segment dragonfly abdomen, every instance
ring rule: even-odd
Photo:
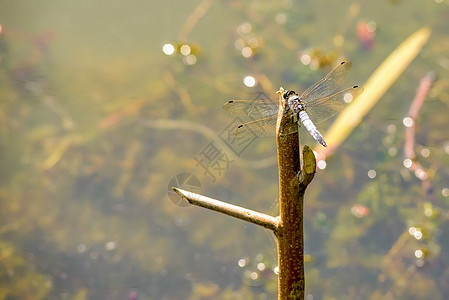
[[[310,119],[308,115],[305,111],[300,111],[299,114],[299,118],[301,122],[307,130],[313,137],[313,138],[325,147],[327,147],[327,145],[323,137],[316,127]]]

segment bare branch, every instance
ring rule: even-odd
[[[292,118],[286,113],[287,105],[282,96],[284,91],[282,88],[278,91],[280,103],[280,108],[278,114],[277,137],[277,146],[279,170],[280,206],[280,210],[281,228],[279,229],[278,240],[279,284],[279,299],[294,299],[303,300],[305,288],[304,263],[304,245],[303,222],[303,204],[304,196],[307,185],[313,177],[314,169],[310,162],[310,151],[313,154],[309,147],[304,147],[305,164],[303,172],[300,169],[300,149],[298,132],[282,136],[281,131]]]
[[[240,219],[272,230],[277,235],[279,224],[279,219],[275,217],[244,208],[198,194],[177,188],[173,187],[172,189],[178,194],[182,197],[186,199],[190,204],[206,208],[215,211]]]

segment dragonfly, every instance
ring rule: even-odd
[[[356,85],[340,91],[335,92],[342,83],[352,66],[351,62],[347,61],[342,61],[339,65],[334,68],[323,78],[311,86],[303,93],[299,96],[296,92],[290,90],[284,91],[283,98],[287,103],[287,110],[288,116],[291,116],[291,121],[284,125],[281,131],[282,135],[296,133],[302,124],[314,139],[326,148],[327,145],[322,135],[315,124],[319,124],[329,119],[340,111],[359,96],[364,91],[363,87]],[[224,104],[223,109],[228,112],[236,115],[249,116],[253,121],[239,125],[234,131],[233,134],[238,137],[251,136],[264,136],[271,135],[275,133],[280,100],[230,100]]]

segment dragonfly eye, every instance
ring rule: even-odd
[[[287,91],[289,90],[285,91],[284,95],[283,96],[284,99],[287,99],[291,96],[297,94],[293,91]]]

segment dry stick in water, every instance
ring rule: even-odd
[[[434,73],[430,72],[423,77],[420,81],[420,84],[414,99],[408,113],[408,117],[412,120],[411,125],[406,127],[405,136],[405,142],[404,153],[406,158],[412,161],[410,168],[410,170],[414,172],[415,176],[420,179],[428,197],[429,197],[429,200],[434,201],[434,195],[432,187],[427,173],[416,159],[415,149],[415,126],[418,116],[418,114],[435,79],[436,79]]]

